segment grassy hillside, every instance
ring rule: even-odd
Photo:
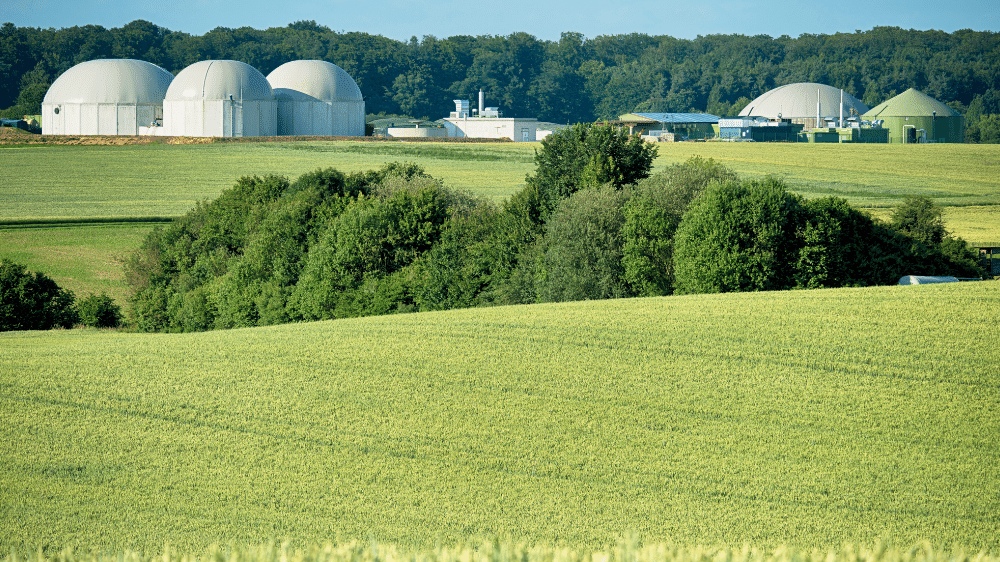
[[[1000,387],[997,383],[1000,283],[985,282],[950,285],[676,297],[453,311],[183,335],[143,335],[86,330],[0,334],[0,552],[71,546],[161,552],[164,544],[195,552],[213,543],[259,544],[270,539],[375,541],[427,547],[479,535],[598,549],[633,531],[649,542],[836,548],[847,542],[870,544],[885,536],[902,545],[921,540],[1000,552]]]

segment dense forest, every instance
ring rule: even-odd
[[[455,36],[444,39],[429,36],[404,42],[359,32],[336,32],[311,20],[265,30],[217,28],[201,36],[166,29],[139,19],[122,27],[109,29],[94,25],[57,29],[22,28],[6,22],[0,31],[0,106],[9,117],[37,113],[47,88],[60,74],[77,63],[100,58],[133,58],[149,61],[175,73],[195,62],[208,59],[231,59],[246,62],[266,74],[284,62],[300,59],[322,59],[341,66],[358,82],[370,114],[396,114],[437,119],[451,111],[453,99],[476,99],[479,89],[508,116],[534,117],[557,123],[591,122],[634,111],[661,112],[707,112],[722,116],[733,116],[751,99],[779,85],[808,81],[838,86],[872,107],[912,86],[966,114],[971,142],[992,142],[1000,131],[1000,33],[962,30],[951,33],[883,27],[832,35],[770,36],[709,35],[690,40],[640,34],[585,37],[578,33],[564,32],[559,41],[540,40],[524,32],[503,36]]]

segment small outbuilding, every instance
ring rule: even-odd
[[[911,88],[864,113],[863,119],[871,121],[881,121],[883,128],[889,129],[888,143],[905,144],[924,142],[957,143],[964,142],[965,125],[963,116],[955,110],[917,90]]]
[[[630,134],[660,138],[669,138],[673,140],[697,140],[714,137],[715,133],[713,126],[718,124],[720,117],[705,113],[631,113],[619,116],[619,120],[610,123],[629,127]]]
[[[218,137],[239,137],[272,136],[277,135],[277,106],[270,83],[258,70],[242,62],[229,60],[207,60],[192,64],[180,72],[170,84],[163,102],[163,134],[173,136]]]
[[[127,59],[99,59],[78,64],[60,75],[48,89],[42,103],[42,133],[49,135],[138,135],[140,127],[147,127],[162,117],[164,97],[174,77],[169,71],[149,62]]]
[[[277,135],[286,135],[365,136],[365,102],[359,87],[350,75],[340,67],[329,62],[317,60],[301,60],[285,63],[266,76],[277,101]]]

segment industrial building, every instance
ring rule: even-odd
[[[910,89],[876,106],[862,116],[865,120],[882,122],[884,128],[888,130],[888,143],[896,143],[939,142],[944,143],[964,143],[965,122],[962,115],[946,105],[910,87]]]
[[[739,118],[719,119],[717,139],[731,141],[776,142],[798,142],[800,133],[803,129],[803,124],[794,124],[788,119],[770,119],[762,117],[737,117]]]
[[[277,102],[277,135],[288,135],[365,136],[365,102],[359,87],[349,74],[340,67],[329,62],[317,60],[301,60],[285,63],[266,76]]]
[[[140,135],[140,128],[148,127],[163,115],[163,99],[174,77],[170,72],[149,62],[127,59],[99,59],[78,64],[60,75],[48,89],[42,103],[42,133],[54,135]]]
[[[629,134],[637,134],[641,136],[670,141],[679,140],[697,140],[711,138],[715,135],[713,126],[719,122],[719,117],[704,113],[632,113],[619,116],[619,120],[610,123],[629,127]]]
[[[164,117],[162,134],[169,136],[222,137],[273,136],[277,134],[277,106],[270,83],[258,70],[244,63],[230,60],[207,60],[192,64],[180,72],[170,84],[163,103]]]
[[[796,83],[778,87],[763,94],[752,101],[739,113],[739,117],[761,117],[771,120],[787,120],[793,124],[800,124],[809,129],[834,126],[843,127],[850,118],[856,118],[866,113],[869,109],[863,102],[839,89],[827,85],[815,83]]]
[[[532,142],[537,140],[537,118],[520,118],[502,117],[498,107],[484,107],[484,93],[480,91],[477,109],[470,111],[470,100],[454,100],[457,109],[442,121],[448,137],[457,138],[469,137],[474,138],[491,138],[496,139],[507,138],[516,142]]]

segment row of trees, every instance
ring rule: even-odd
[[[806,201],[788,192],[779,180],[743,180],[716,162],[694,159],[650,176],[656,148],[614,128],[577,125],[549,136],[536,156],[537,169],[522,190],[500,205],[448,189],[414,164],[392,164],[375,171],[345,175],[333,169],[317,170],[292,181],[280,176],[244,177],[214,201],[202,204],[166,228],[155,230],[126,261],[126,280],[135,291],[128,313],[138,329],[150,331],[193,331],[389,313],[493,305],[692,293],[891,284],[904,274],[981,275],[975,256],[965,243],[946,235],[940,213],[927,199],[910,198],[887,224],[871,218],[836,198]]]
[[[158,64],[175,74],[192,63],[207,59],[232,59],[246,62],[266,74],[281,64],[296,59],[324,59],[342,67],[360,84],[369,112],[437,118],[448,113],[452,99],[474,99],[480,89],[509,116],[528,116],[559,123],[591,122],[634,111],[663,112],[703,111],[722,116],[736,115],[751,99],[780,85],[798,82],[819,82],[840,88],[873,106],[913,86],[969,115],[970,138],[986,141],[997,137],[1000,108],[1000,33],[965,30],[950,33],[878,27],[862,32],[788,37],[712,35],[690,40],[635,34],[586,38],[578,33],[563,33],[559,41],[544,41],[522,32],[504,36],[457,36],[441,39],[430,36],[403,42],[364,33],[338,33],[309,20],[267,30],[218,28],[200,36],[169,30],[139,19],[122,27],[109,29],[93,25],[60,29],[19,28],[8,22],[0,28],[0,103],[10,116],[36,114],[49,84],[63,72],[77,63],[100,58],[135,58]]]

